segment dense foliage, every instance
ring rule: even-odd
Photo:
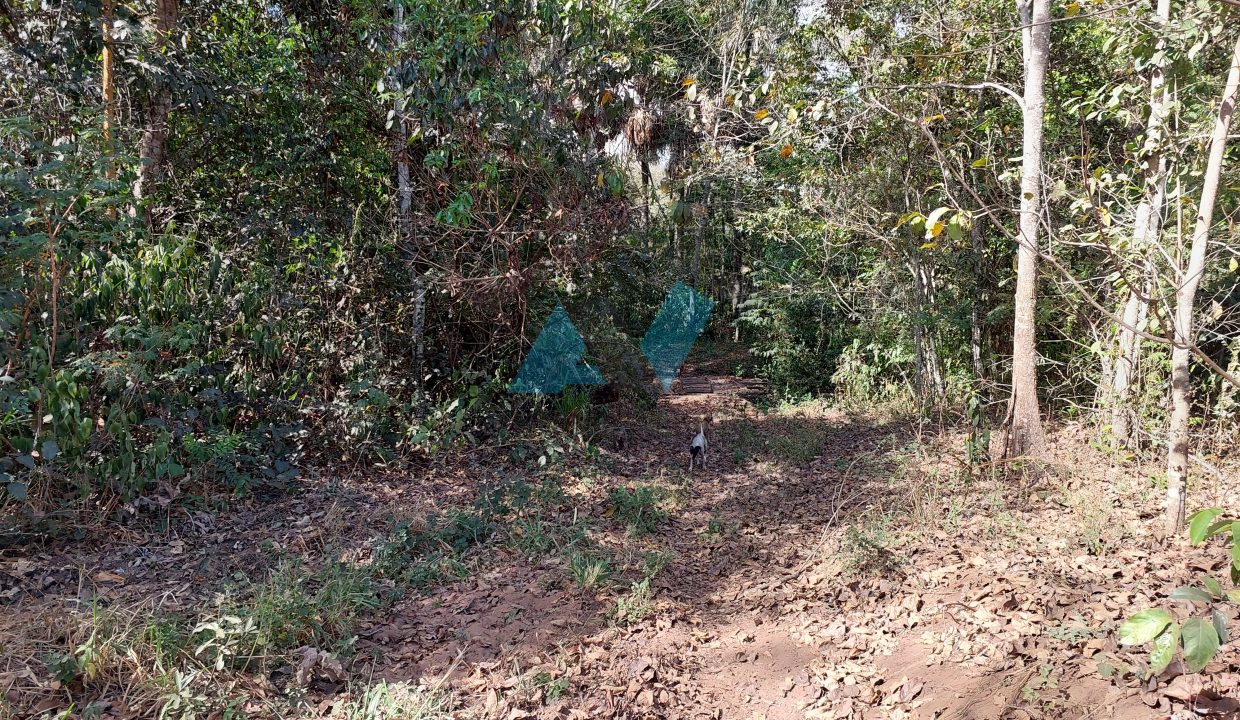
[[[162,484],[191,480],[235,489],[282,486],[313,461],[378,462],[481,440],[536,402],[503,394],[549,311],[560,301],[584,334],[590,359],[632,396],[648,392],[637,344],[668,286],[683,279],[720,302],[708,336],[743,341],[777,391],[793,394],[830,391],[969,414],[977,427],[1001,423],[1010,369],[1024,67],[1018,14],[1006,3],[781,4],[766,2],[500,2],[423,0],[185,4],[164,0],[118,4],[87,1],[0,3],[0,248],[1,431],[8,528],[46,526],[71,499],[114,510]],[[1203,160],[1234,33],[1234,10],[1204,1],[1175,4],[1166,22],[1145,4],[1097,2],[1054,6],[1043,147],[1045,244],[1036,325],[1042,402],[1056,415],[1098,410],[1100,436],[1109,438],[1116,406],[1137,420],[1117,445],[1138,451],[1165,439],[1173,302],[1203,182]],[[1227,162],[1198,304],[1200,356],[1233,373],[1240,364],[1234,223],[1239,170]],[[1197,439],[1220,448],[1235,439],[1236,389],[1198,365],[1195,413],[1215,421]],[[1133,238],[1150,165],[1162,161],[1161,238]],[[1152,72],[1174,91],[1165,131],[1150,134]],[[1140,289],[1139,337],[1125,341],[1119,318],[1133,289]],[[1131,376],[1115,391],[1118,364]]]

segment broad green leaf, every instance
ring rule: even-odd
[[[1203,583],[1208,591],[1211,593],[1214,598],[1221,599],[1224,595],[1224,594],[1221,584],[1214,577],[1203,577]]]
[[[988,167],[989,163],[989,158],[980,158],[971,162],[971,167],[976,169]]]
[[[1186,667],[1189,673],[1199,672],[1215,655],[1219,647],[1219,637],[1213,625],[1206,621],[1199,618],[1192,618],[1185,622],[1181,631]]]
[[[1218,636],[1220,643],[1226,643],[1228,636],[1228,618],[1220,612],[1217,608],[1213,608],[1211,612],[1211,618],[1212,624]]]
[[[9,482],[6,487],[8,496],[15,500],[23,500],[27,499],[27,485],[23,482],[15,481],[13,482]]]
[[[898,220],[896,227],[898,228],[908,222],[916,220],[922,217],[920,213],[916,211],[911,211],[902,215]]]
[[[53,440],[48,440],[43,443],[41,450],[41,455],[45,461],[52,461],[59,453],[59,448],[57,443]]]
[[[1180,641],[1180,626],[1173,622],[1169,627],[1154,640],[1151,647],[1150,656],[1151,668],[1155,673],[1159,673],[1166,668],[1174,657]]]
[[[1228,600],[1231,602],[1240,604],[1240,588],[1234,588],[1227,591],[1226,595]]]
[[[1207,604],[1213,601],[1213,597],[1205,591],[1194,587],[1180,587],[1173,591],[1168,597],[1173,600],[1202,602]]]
[[[1205,540],[1210,525],[1218,515],[1222,514],[1222,508],[1207,508],[1193,514],[1189,519],[1189,531],[1190,539],[1193,544],[1199,544]]]
[[[1137,613],[1121,625],[1118,631],[1121,644],[1130,645],[1139,645],[1151,641],[1164,631],[1173,621],[1172,615],[1168,611],[1157,608],[1151,608]]]

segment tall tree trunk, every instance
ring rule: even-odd
[[[115,161],[113,144],[113,129],[116,124],[116,109],[113,70],[112,26],[113,20],[114,0],[103,0],[101,28],[103,46],[101,58],[101,84],[104,113],[102,133],[109,157],[104,175],[108,181],[115,181],[117,177],[117,169]],[[114,220],[118,214],[114,205],[107,208],[107,217]]]
[[[731,276],[731,309],[733,324],[733,342],[740,342],[740,307],[743,301],[743,264],[744,260],[743,247],[744,232],[733,225],[733,243],[730,272]]]
[[[649,242],[650,222],[651,224],[650,208],[652,200],[651,195],[652,176],[649,161],[644,151],[639,150],[640,156],[639,164],[640,168],[643,203],[643,212],[644,230],[647,235],[647,242]]]
[[[698,214],[697,223],[690,275],[691,279],[690,286],[697,287],[698,279],[701,258],[703,251],[705,231],[709,220],[713,188],[708,182],[704,204]]]
[[[393,0],[393,16],[392,39],[397,55],[392,74],[392,85],[396,92],[393,109],[392,141],[397,183],[397,204],[396,213],[397,235],[397,247],[408,267],[413,298],[413,306],[410,333],[415,368],[421,368],[424,357],[424,334],[426,291],[426,282],[418,267],[418,253],[413,229],[411,172],[408,148],[408,130],[404,114],[403,83],[403,46],[405,39],[404,0]]]
[[[1205,266],[1205,257],[1227,140],[1234,112],[1237,92],[1240,87],[1240,38],[1238,36],[1210,141],[1210,146],[1187,268],[1181,272],[1177,282],[1175,315],[1173,324],[1174,340],[1171,361],[1172,389],[1172,410],[1168,434],[1167,488],[1164,529],[1168,537],[1178,533],[1184,523],[1188,466],[1190,403],[1190,354],[1195,342],[1193,319],[1195,298]]]
[[[972,365],[980,396],[985,397],[985,388],[987,380],[982,354],[983,336],[981,309],[983,304],[984,262],[985,253],[981,227],[983,222],[981,217],[976,217],[973,222],[970,232],[973,260],[974,283],[972,289],[970,321],[970,345]]]
[[[1143,194],[1135,213],[1132,248],[1139,253],[1157,243],[1162,224],[1168,161],[1162,149],[1168,100],[1165,72],[1160,65],[1154,65],[1150,78],[1150,106],[1141,161],[1143,166]],[[1114,374],[1109,384],[1112,436],[1115,447],[1129,449],[1135,446],[1134,427],[1134,410],[1132,406],[1132,379],[1140,356],[1141,344],[1134,329],[1147,315],[1151,287],[1144,281],[1129,287],[1118,335],[1118,351],[1115,359]],[[1157,34],[1156,51],[1160,52],[1167,46],[1163,30],[1170,17],[1171,0],[1158,0],[1156,11]]]
[[[148,227],[155,229],[150,206],[142,202],[152,194],[156,182],[162,177],[164,149],[168,131],[168,121],[173,101],[171,78],[166,75],[161,76],[144,112],[144,127],[139,146],[139,164],[133,188],[135,207],[142,207]],[[170,37],[175,28],[178,12],[178,0],[156,0],[155,31],[155,51],[162,54],[168,51]]]
[[[1107,389],[1113,444],[1116,449],[1133,449],[1138,445],[1135,428],[1137,421],[1136,410],[1133,406],[1133,381],[1140,358],[1141,344],[1136,331],[1144,322],[1148,314],[1148,300],[1153,289],[1148,281],[1143,281],[1142,288],[1129,288],[1122,315],[1117,340],[1117,351],[1113,360],[1111,381],[1107,385]]]
[[[940,360],[937,351],[937,343],[933,329],[927,326],[926,319],[934,305],[933,279],[918,254],[916,249],[909,256],[909,269],[914,279],[914,323],[915,371],[918,399],[922,406],[941,406],[945,400],[946,392]]]
[[[1050,45],[1049,0],[1018,0],[1018,10],[1021,15],[1025,68],[1023,139],[1018,261],[1014,316],[1012,392],[1009,403],[1006,457],[1030,456],[1037,457],[1044,453],[1046,444],[1037,397],[1036,338],[1035,314],[1037,291],[1038,233],[1041,212],[1043,119],[1045,102],[1044,85]]]

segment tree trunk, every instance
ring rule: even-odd
[[[426,282],[418,267],[418,256],[413,227],[411,171],[408,150],[408,130],[404,114],[402,62],[405,31],[403,0],[393,0],[393,19],[392,38],[397,57],[392,72],[392,86],[396,91],[393,109],[392,142],[397,184],[397,204],[396,213],[397,235],[397,248],[408,266],[413,300],[413,306],[410,333],[415,368],[421,368],[424,357],[424,339]]]
[[[1137,418],[1132,398],[1133,392],[1133,381],[1140,358],[1141,344],[1135,329],[1141,326],[1148,314],[1148,299],[1153,288],[1147,281],[1142,288],[1129,289],[1121,319],[1111,381],[1108,385],[1108,395],[1107,402],[1110,408],[1113,445],[1115,449],[1133,449],[1138,445],[1135,429]]]
[[[1172,411],[1168,434],[1167,487],[1164,528],[1167,538],[1179,532],[1184,522],[1188,465],[1190,402],[1190,381],[1189,364],[1191,349],[1195,343],[1193,320],[1195,297],[1205,266],[1205,257],[1225,151],[1240,81],[1240,38],[1238,36],[1210,141],[1209,153],[1187,267],[1177,279],[1176,307],[1173,325],[1174,339],[1171,361],[1172,389]]]
[[[733,227],[733,245],[731,263],[731,307],[733,323],[733,342],[740,342],[740,308],[743,301],[743,265],[744,257],[742,244],[744,236],[740,229]]]
[[[927,326],[926,320],[934,303],[933,278],[922,262],[916,249],[909,256],[909,269],[914,279],[914,318],[913,322],[914,338],[916,388],[919,402],[923,407],[932,406],[941,407],[946,398],[946,390],[937,349],[937,344],[933,329]]]
[[[641,155],[639,162],[640,168],[643,202],[643,213],[644,229],[647,235],[647,242],[649,242],[650,222],[651,224],[650,208],[652,200],[651,195],[652,176],[648,159],[643,151],[639,151]]]
[[[1036,337],[1035,314],[1037,291],[1038,229],[1041,212],[1041,176],[1044,108],[1044,82],[1050,46],[1049,0],[1018,0],[1018,10],[1021,16],[1025,67],[1023,142],[1017,281],[1015,295],[1013,350],[1012,391],[1009,403],[1006,457],[1032,456],[1037,457],[1044,453],[1046,443],[1037,396]]]
[[[148,227],[155,229],[149,204],[144,206],[143,201],[152,194],[155,182],[162,177],[164,149],[168,131],[168,121],[172,105],[172,90],[171,79],[165,74],[159,81],[144,112],[144,127],[139,146],[139,161],[133,192],[136,207],[143,208]],[[155,31],[155,51],[162,54],[167,51],[171,34],[175,28],[178,11],[178,0],[156,0]]]
[[[695,237],[691,268],[691,286],[696,287],[698,283],[698,278],[701,258],[703,250],[705,232],[709,219],[713,188],[708,182],[704,204],[697,219],[697,227]]]
[[[983,337],[981,310],[984,300],[983,294],[984,272],[984,246],[981,228],[983,220],[978,216],[973,222],[970,232],[973,260],[974,283],[972,290],[970,322],[970,347],[972,364],[976,383],[979,389],[979,394],[985,399],[986,393],[987,379],[982,355]]]
[[[101,84],[104,113],[102,132],[104,142],[107,147],[106,151],[109,157],[104,175],[108,181],[115,181],[117,177],[117,169],[114,156],[113,139],[113,128],[116,123],[116,108],[113,69],[112,29],[114,0],[104,0],[102,8],[102,23],[101,27],[103,46],[101,60]],[[108,206],[107,215],[109,219],[114,219],[118,216],[115,206]]]
[[[1167,172],[1167,160],[1162,151],[1168,95],[1163,67],[1154,65],[1150,79],[1150,108],[1141,160],[1143,167],[1143,196],[1135,212],[1132,249],[1138,253],[1157,243],[1161,229]],[[1148,313],[1148,299],[1152,288],[1138,286],[1129,287],[1118,335],[1118,350],[1112,379],[1109,383],[1112,437],[1115,448],[1130,449],[1136,446],[1133,425],[1135,419],[1132,404],[1132,378],[1140,357],[1141,344],[1134,329]],[[1167,44],[1161,30],[1170,17],[1170,0],[1158,0],[1156,15],[1158,37],[1156,51],[1161,52]]]

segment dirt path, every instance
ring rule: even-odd
[[[621,486],[643,476],[685,484],[685,502],[651,542],[675,554],[674,566],[655,580],[656,610],[647,619],[618,628],[601,619],[610,598],[540,584],[555,562],[531,566],[511,561],[453,590],[403,605],[397,623],[441,628],[413,653],[409,677],[450,675],[450,683],[467,696],[483,695],[486,716],[726,718],[1156,718],[1168,700],[1152,692],[1143,704],[1132,686],[1099,676],[1098,662],[1119,665],[1112,627],[1133,607],[1134,561],[1154,562],[1147,552],[1124,546],[1143,533],[1135,511],[1095,518],[1094,556],[1082,547],[1077,515],[1063,516],[1064,495],[1013,509],[1000,488],[970,489],[966,500],[952,500],[939,482],[908,466],[914,428],[902,423],[885,424],[812,408],[785,413],[761,413],[748,400],[753,386],[733,377],[700,375],[685,385],[695,392],[661,399],[656,423],[630,428],[627,452],[606,482]],[[680,465],[698,416],[713,415],[709,470],[688,475]],[[571,678],[572,694],[549,703],[545,694],[512,692],[538,673]],[[1121,521],[1121,515],[1138,526],[1106,538],[1104,525]],[[611,542],[621,546],[636,542],[611,529]],[[1092,496],[1071,490],[1072,503],[1087,504]],[[941,527],[909,527],[909,522],[936,521]]]
[[[1215,550],[1157,549],[1149,534],[1154,499],[1133,471],[1101,463],[1065,432],[1058,440],[1075,468],[1057,486],[1025,494],[1008,484],[960,475],[960,437],[919,434],[917,426],[808,405],[759,411],[750,381],[691,369],[687,392],[662,398],[653,410],[610,419],[610,438],[592,460],[556,470],[564,493],[515,513],[494,541],[463,554],[464,579],[440,578],[425,594],[397,588],[396,602],[361,615],[347,653],[347,674],[297,689],[290,662],[268,659],[265,673],[229,676],[250,717],[344,717],[378,680],[453,691],[458,716],[488,718],[1164,718],[1172,708],[1167,686],[1192,682],[1234,697],[1239,680],[1236,651],[1228,646],[1203,675],[1141,683],[1133,671],[1141,661],[1115,645],[1114,626],[1136,609],[1152,604],[1193,565],[1218,570],[1226,558]],[[82,643],[92,602],[136,617],[156,611],[201,614],[236,577],[261,577],[290,555],[311,565],[329,551],[362,567],[378,558],[394,520],[468,504],[484,485],[515,473],[485,458],[464,457],[460,463],[392,476],[370,472],[356,484],[317,480],[296,496],[254,498],[219,515],[193,510],[161,535],[114,530],[111,539],[6,557],[0,568],[8,579],[0,638],[6,649],[0,684],[12,708],[61,709],[67,696],[140,696],[136,668],[118,663],[109,681],[49,678],[48,651]],[[652,532],[635,532],[620,497],[639,497],[643,487],[658,492]],[[701,415],[712,415],[708,469],[686,472],[687,445]],[[155,705],[109,699],[99,717],[146,717]],[[584,581],[593,562],[599,581]]]

